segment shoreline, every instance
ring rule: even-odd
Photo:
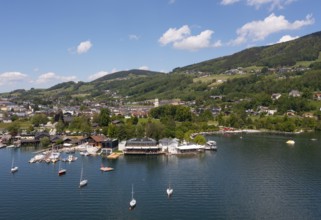
[[[286,132],[278,131],[266,130],[248,129],[240,129],[236,130],[227,130],[211,131],[194,133],[190,136],[194,138],[197,135],[205,135],[222,134],[257,134],[261,133],[272,134],[293,135],[296,135],[304,133],[310,133],[308,132],[299,131],[295,132]],[[313,132],[312,130],[311,132]]]

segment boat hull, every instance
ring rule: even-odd
[[[81,182],[80,180],[79,188],[86,186],[88,183],[88,181],[86,180],[82,180]]]

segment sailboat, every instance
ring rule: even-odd
[[[81,175],[80,179],[79,188],[80,188],[87,185],[88,181],[87,179],[83,179],[83,166],[81,170]]]
[[[167,189],[166,188],[166,192],[169,198],[170,196],[171,198],[171,196],[173,192],[173,188],[171,188],[170,183]]]
[[[59,160],[59,168],[58,175],[60,176],[66,174],[67,169],[66,171],[66,169],[62,169],[61,167],[61,163]]]
[[[129,210],[130,209],[131,210],[135,208],[136,204],[136,201],[133,196],[134,195],[133,186],[132,184],[132,198],[129,204],[130,204]]]
[[[18,171],[18,167],[16,166],[14,166],[14,157],[12,160],[11,173],[14,173]]]

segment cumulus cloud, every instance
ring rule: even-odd
[[[0,85],[9,84],[15,83],[16,82],[23,81],[27,79],[27,75],[20,72],[5,72],[1,74],[0,75]]]
[[[223,5],[230,5],[240,1],[241,0],[222,0],[221,3]]]
[[[162,36],[159,40],[159,41],[162,45],[166,45],[170,43],[184,39],[185,37],[190,35],[190,28],[186,25],[185,25],[178,29],[174,28],[172,28],[168,29]]]
[[[194,51],[199,49],[211,47],[210,46],[211,37],[214,32],[210,30],[206,30],[195,36],[190,36],[185,38],[180,41],[175,41],[173,44],[174,48],[181,49],[185,49]]]
[[[100,71],[94,74],[89,76],[88,78],[90,81],[95,80],[108,74],[110,73],[106,71]]]
[[[210,30],[207,30],[203,31],[198,35],[191,35],[191,31],[188,25],[185,25],[178,29],[174,28],[169,28],[159,39],[159,43],[162,45],[172,44],[174,48],[180,49],[189,50],[193,51],[205,48],[212,47],[211,42],[211,38],[214,31]]]
[[[263,20],[254,21],[247,23],[237,30],[238,37],[231,42],[232,45],[237,45],[251,41],[257,41],[264,40],[268,36],[274,33],[287,30],[295,30],[299,29],[304,26],[310,25],[314,23],[314,19],[311,15],[307,15],[304,20],[297,20],[292,23],[285,19],[283,15],[277,16],[273,13],[267,17]]]
[[[284,35],[284,37],[283,35],[277,43],[280,43],[289,41],[294,40],[298,38],[299,38],[299,36],[295,36],[293,37],[289,35]]]
[[[74,81],[76,80],[76,76],[60,76],[56,74],[53,72],[50,72],[43,74],[38,77],[34,82],[38,84],[43,84],[51,82],[61,82]]]
[[[82,54],[87,52],[91,49],[92,45],[92,44],[89,40],[87,41],[81,42],[77,47],[77,52],[78,54]]]
[[[142,66],[138,68],[141,70],[149,70],[149,67],[147,66]]]

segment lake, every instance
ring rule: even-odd
[[[175,156],[123,156],[114,161],[99,157],[85,157],[76,153],[78,160],[71,163],[60,163],[67,170],[66,176],[58,176],[59,163],[53,164],[40,163],[28,164],[29,160],[37,149],[31,148],[9,149],[0,149],[0,219],[144,219],[277,219],[321,219],[321,135],[316,133],[299,135],[255,134],[232,134],[207,136],[207,139],[217,141],[218,150],[195,155]],[[137,202],[136,209],[129,211],[129,203],[131,199],[132,184],[134,188],[134,196]],[[88,181],[88,185],[83,188],[78,188],[82,165],[84,176]],[[106,166],[114,167],[114,171],[102,173],[99,169],[102,163]],[[165,190],[170,183],[174,190],[172,197],[168,198]],[[15,174],[10,173],[12,158],[19,169]],[[294,139],[296,144],[292,145],[285,144],[288,139]]]

